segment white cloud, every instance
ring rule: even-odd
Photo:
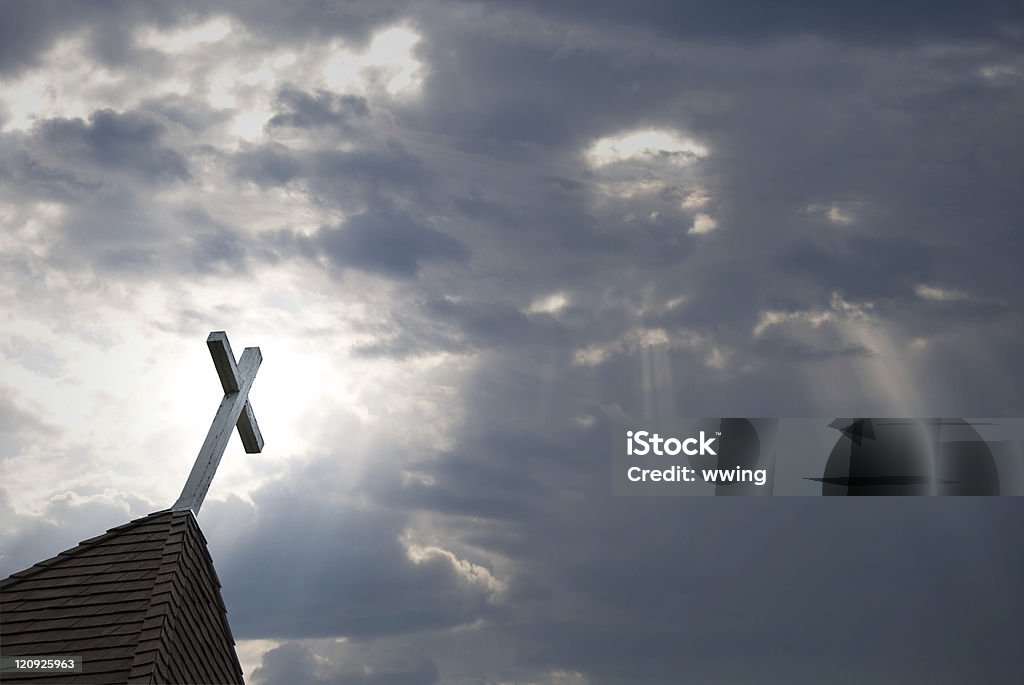
[[[695,216],[692,226],[687,233],[699,235],[710,233],[718,227],[717,221],[707,213],[699,213]]]
[[[553,670],[546,673],[538,680],[531,680],[522,685],[589,685],[590,681],[584,674],[577,671]],[[498,685],[513,685],[513,683],[508,681],[501,681]]]
[[[710,368],[721,370],[727,367],[728,359],[728,355],[721,349],[717,347],[713,347],[704,359],[704,364]]]
[[[569,303],[569,298],[567,294],[563,292],[557,292],[534,300],[527,310],[527,313],[539,313],[554,314],[565,308]]]
[[[943,302],[952,301],[960,301],[968,299],[967,294],[963,291],[922,284],[917,284],[914,289],[915,293],[919,298],[931,301]]]
[[[458,557],[452,552],[439,546],[419,543],[415,531],[408,529],[400,536],[400,541],[403,546],[410,561],[418,565],[432,561],[442,561],[448,563],[455,572],[468,584],[479,586],[493,596],[498,596],[505,591],[507,585],[492,574],[490,570],[483,566]]]
[[[979,70],[980,75],[985,79],[989,81],[994,81],[1006,78],[1019,78],[1022,74],[1021,69],[1014,65],[1010,64],[996,64],[983,67]]]
[[[323,66],[323,81],[326,86],[338,92],[367,94],[380,85],[390,96],[417,92],[424,78],[424,67],[413,52],[421,37],[417,33],[407,27],[393,27],[376,34],[366,51],[360,53],[352,50],[337,42],[331,45],[328,57]]]
[[[663,328],[641,328],[632,330],[611,342],[591,345],[577,349],[574,355],[574,364],[582,366],[598,366],[613,356],[619,354],[628,354],[647,348],[661,347],[669,349],[684,349],[695,350],[703,344],[703,339],[694,333],[683,331],[671,332]]]
[[[207,49],[210,44],[217,43],[228,37],[236,28],[228,17],[214,17],[200,24],[164,29],[152,27],[140,30],[136,35],[135,40],[140,46],[169,54],[179,54],[201,48]]]
[[[687,192],[680,204],[681,208],[685,210],[689,210],[698,209],[704,207],[711,199],[709,194],[705,189],[698,187]]]
[[[806,324],[813,328],[817,328],[826,323],[831,323],[841,320],[864,320],[870,317],[874,304],[869,302],[863,303],[852,303],[845,300],[837,293],[832,293],[830,300],[830,305],[828,309],[803,310],[790,311],[766,310],[761,312],[758,321],[753,330],[754,337],[761,337],[768,329],[795,322]]]

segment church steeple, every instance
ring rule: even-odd
[[[238,429],[246,452],[261,452],[264,443],[247,396],[262,360],[259,347],[246,348],[237,364],[224,331],[210,333],[207,342],[225,393],[184,489],[174,506],[118,527],[0,581],[0,636],[6,657],[59,658],[78,657],[76,670],[3,672],[2,682],[123,683],[243,683],[243,678],[216,573],[196,518],[234,427]]]

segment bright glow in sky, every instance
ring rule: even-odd
[[[914,290],[917,296],[922,299],[934,301],[960,301],[968,299],[967,294],[959,290],[940,287],[932,285],[920,284],[915,286]]]
[[[423,66],[416,58],[413,52],[421,37],[409,28],[395,27],[376,34],[365,52],[359,53],[348,50],[341,43],[335,43],[323,68],[325,85],[333,90],[364,94],[370,92],[374,85],[382,84],[388,94],[397,95],[415,92],[423,81]]]
[[[618,162],[639,158],[657,158],[666,154],[672,164],[686,165],[709,154],[707,147],[675,131],[655,129],[645,129],[618,134],[596,140],[587,151],[587,158],[591,165],[597,168]]]
[[[217,43],[229,36],[235,28],[228,17],[215,17],[197,25],[164,30],[156,28],[145,29],[138,32],[136,39],[139,45],[161,52],[176,55],[189,51],[199,49],[208,49],[210,44]]]
[[[565,308],[569,303],[569,298],[567,294],[562,292],[557,292],[535,300],[528,309],[528,313],[540,313],[555,314]]]
[[[104,67],[93,63],[86,56],[86,45],[84,37],[72,35],[61,39],[42,55],[39,66],[30,68],[14,79],[0,81],[0,113],[6,115],[2,132],[26,130],[38,121],[55,117],[86,117],[94,110],[97,103],[120,104],[127,99],[121,92],[121,87],[128,79],[127,75],[111,71]]]

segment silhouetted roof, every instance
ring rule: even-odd
[[[191,511],[161,511],[125,524],[0,581],[0,641],[4,656],[82,656],[84,668],[81,674],[3,674],[2,682],[121,683],[243,683],[242,676],[217,577],[201,531]]]

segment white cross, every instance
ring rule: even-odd
[[[191,510],[197,516],[232,432],[232,427],[236,426],[246,453],[260,453],[264,444],[248,395],[262,360],[259,347],[246,347],[237,365],[225,332],[216,331],[209,334],[207,344],[225,393],[191,472],[179,498],[171,509],[175,511]]]

